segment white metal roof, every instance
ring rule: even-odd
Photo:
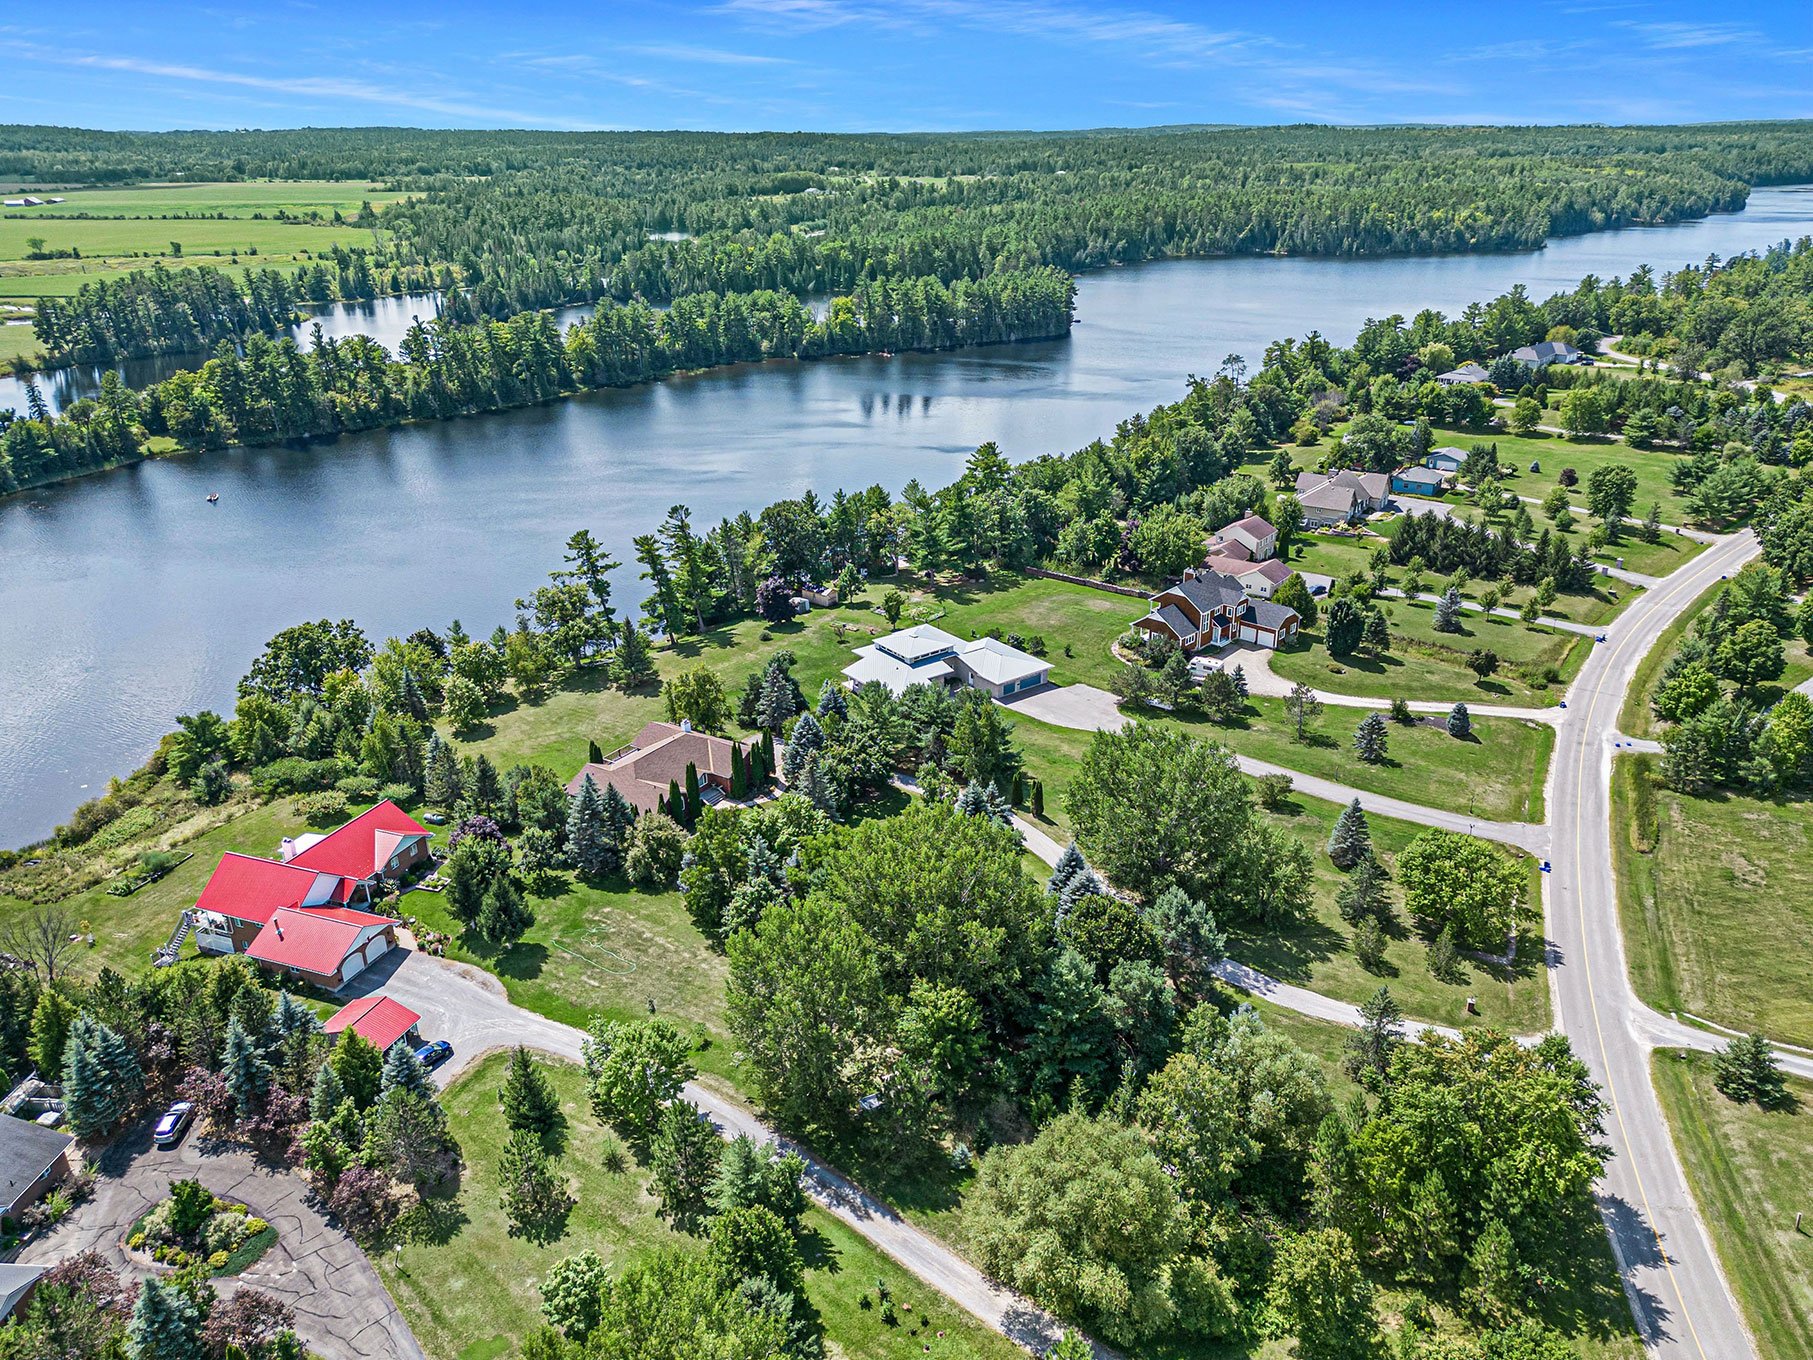
[[[941,659],[913,666],[883,652],[877,644],[857,649],[857,660],[844,668],[843,674],[857,685],[879,681],[895,694],[903,693],[912,684],[943,681],[953,673],[949,663]]]
[[[876,642],[874,646],[908,664],[920,662],[943,653],[956,651],[963,645],[960,639],[930,624],[918,624],[883,637]]]
[[[1017,681],[1031,675],[1043,673],[1049,669],[1049,663],[996,639],[984,637],[963,645],[958,655],[964,666],[989,683],[997,685]]]

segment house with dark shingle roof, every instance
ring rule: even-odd
[[[1436,375],[1435,381],[1442,386],[1466,385],[1487,383],[1491,380],[1488,371],[1476,362],[1467,362],[1454,369]]]
[[[1590,359],[1582,351],[1565,342],[1544,340],[1535,344],[1519,347],[1511,352],[1511,357],[1529,368],[1534,369],[1551,364],[1572,365],[1590,363]]]
[[[1277,543],[1277,530],[1260,515],[1251,514],[1227,525],[1212,535],[1209,544],[1210,553],[1239,558],[1248,561],[1263,561],[1275,555]]]
[[[1251,599],[1241,581],[1223,572],[1187,570],[1181,580],[1150,597],[1150,613],[1131,624],[1135,630],[1169,639],[1188,652],[1219,648],[1235,641],[1246,641],[1273,648],[1294,635],[1300,622],[1296,611],[1264,599]]]
[[[24,1209],[35,1203],[57,1185],[69,1171],[68,1152],[74,1141],[70,1134],[21,1118],[0,1114],[0,1217],[15,1218]]]

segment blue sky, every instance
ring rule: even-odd
[[[221,7],[93,1],[69,7],[17,6],[0,15],[0,121],[131,128],[400,124],[418,126],[879,130],[1076,127],[1194,122],[1641,122],[1813,116],[1813,4],[1800,0],[1732,4],[1526,0],[1522,3],[1259,3],[1057,0],[602,0],[595,4],[289,0]]]

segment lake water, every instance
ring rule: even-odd
[[[1558,240],[1541,252],[1368,260],[1249,258],[1167,262],[1097,273],[1079,280],[1077,325],[1068,339],[947,353],[744,366],[497,415],[364,434],[301,449],[235,450],[138,465],[0,502],[0,845],[44,835],[79,802],[140,762],[179,712],[231,708],[235,681],[270,634],[301,619],[353,617],[375,638],[457,618],[475,635],[511,618],[513,600],[546,575],[573,529],[588,527],[627,562],[630,539],[682,502],[704,523],[805,490],[948,483],[976,444],[992,438],[1014,459],[1080,447],[1128,415],[1177,396],[1188,373],[1210,373],[1232,352],[1256,366],[1270,340],[1315,329],[1345,344],[1368,317],[1435,307],[1451,314],[1523,282],[1538,299],[1593,275],[1624,275],[1643,262],[1665,270],[1813,233],[1813,187],[1756,190],[1746,211],[1691,223]],[[406,328],[408,300],[374,304],[371,321]],[[637,596],[634,568],[618,573],[620,598]]]

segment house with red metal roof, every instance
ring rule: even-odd
[[[328,835],[285,839],[277,860],[230,852],[224,855],[185,921],[203,953],[245,952],[267,966],[317,980],[338,977],[321,985],[338,986],[395,942],[395,920],[366,911],[380,882],[397,880],[429,859],[430,832],[387,799]],[[340,958],[327,962],[315,951],[334,938],[346,947]],[[173,959],[176,951],[168,946],[159,957]],[[373,939],[386,940],[383,948],[373,948]],[[181,927],[171,943],[180,948]],[[285,925],[272,928],[281,912]]]
[[[318,907],[302,909],[278,908],[246,949],[247,956],[286,979],[303,981],[333,991],[341,987],[396,944],[395,930],[399,919],[344,907]]]
[[[420,1042],[415,1029],[421,1018],[418,1013],[383,995],[371,995],[348,1003],[325,1022],[325,1031],[332,1038],[350,1029],[384,1052],[401,1041]]]

